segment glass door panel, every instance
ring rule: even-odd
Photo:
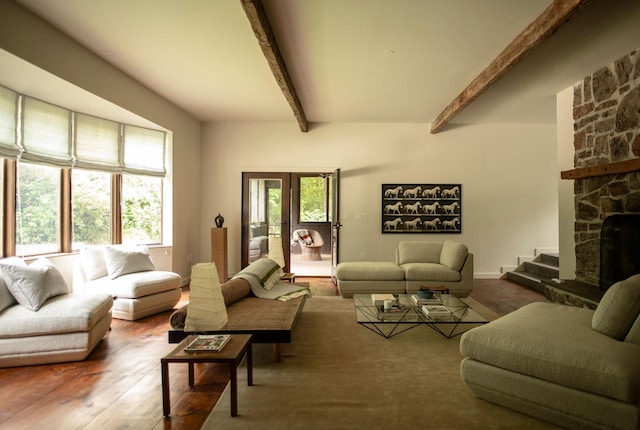
[[[272,255],[282,255],[284,265],[283,270],[288,271],[289,265],[288,240],[290,234],[289,229],[289,175],[285,173],[245,173],[243,174],[242,245],[242,268],[260,258],[269,256],[270,241],[272,247],[281,246],[282,250],[272,250]]]

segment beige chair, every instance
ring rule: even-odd
[[[324,243],[321,235],[317,231],[313,230],[300,229],[294,231],[292,237],[292,242],[298,244],[301,248],[302,260],[318,261],[321,260],[321,250]]]

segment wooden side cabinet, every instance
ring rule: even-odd
[[[228,268],[227,245],[227,228],[221,227],[223,228],[211,228],[211,261],[215,263],[221,283],[226,282],[228,278]]]

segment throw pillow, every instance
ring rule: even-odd
[[[627,279],[616,283],[609,288],[605,293],[597,307],[592,319],[592,328],[597,331],[618,340],[623,340],[628,333],[640,313],[640,273]]]
[[[626,336],[624,341],[640,345],[640,314],[636,319],[634,323]]]
[[[7,287],[7,286],[2,277],[0,275],[0,312],[16,303],[16,301],[14,297]],[[15,257],[10,257],[0,260],[0,264],[4,264],[26,266],[26,264],[21,258]]]
[[[450,240],[445,240],[442,247],[440,258],[440,263],[455,271],[460,271],[466,259],[468,253],[468,249],[466,245]]]
[[[109,278],[114,279],[120,276],[132,273],[155,270],[155,267],[152,261],[147,246],[127,246],[119,245],[117,246],[107,246],[104,250],[104,257]]]
[[[68,288],[61,274],[53,265],[49,260],[43,258],[38,260],[29,266],[25,266],[5,264],[0,264],[0,270],[7,287],[18,303],[30,310],[37,311],[49,298],[68,293]]]
[[[93,280],[104,277],[108,275],[104,254],[104,247],[100,246],[89,246],[82,249],[80,253],[81,265],[88,280]]]
[[[308,245],[312,245],[314,243],[313,240],[312,236],[309,234],[308,230],[298,230],[297,234],[300,240],[302,240],[304,244]]]

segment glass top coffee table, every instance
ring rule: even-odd
[[[447,338],[455,337],[479,325],[487,323],[489,321],[479,314],[456,296],[449,294],[435,294],[440,303],[429,303],[424,306],[438,306],[427,315],[422,304],[416,304],[412,299],[412,295],[408,294],[394,295],[398,307],[385,311],[383,305],[374,305],[371,294],[354,294],[354,301],[357,323],[384,337],[389,338],[421,325],[426,325]],[[432,312],[442,310],[441,306],[446,309],[440,313]]]

